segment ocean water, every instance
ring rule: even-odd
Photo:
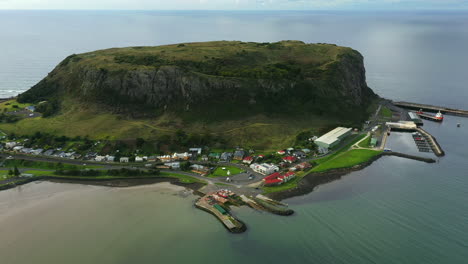
[[[318,187],[313,193],[285,200],[297,213],[290,217],[281,217],[244,208],[235,209],[234,213],[248,225],[248,232],[237,235],[230,234],[211,216],[193,207],[194,195],[181,195],[181,190],[168,187],[149,186],[140,188],[114,189],[79,185],[34,183],[0,193],[0,263],[12,264],[111,263],[331,263],[399,263],[404,264],[427,263],[468,263],[468,150],[466,140],[468,133],[468,118],[447,116],[442,124],[425,121],[424,128],[435,136],[447,154],[432,165],[395,157],[385,157],[363,170],[349,174],[341,179]],[[392,99],[438,104],[468,109],[468,91],[466,84],[468,51],[468,13],[403,13],[223,12],[128,12],[0,11],[0,97],[11,96],[28,88],[42,78],[61,60],[69,54],[112,47],[150,45],[209,40],[275,41],[285,39],[297,39],[309,42],[329,42],[352,47],[364,54],[369,85],[380,95]],[[395,150],[418,154],[409,134],[391,133],[389,147]]]
[[[398,13],[382,12],[229,12],[197,12],[181,11],[177,12],[95,11],[0,11],[0,98],[14,96],[32,86],[44,77],[62,60],[70,54],[115,47],[153,45],[214,40],[236,40],[261,42],[287,40],[299,40],[312,43],[333,43],[354,48],[364,54],[369,86],[380,95],[386,98],[468,108],[466,100],[468,93],[466,78],[468,74],[468,12],[423,13],[405,12]]]

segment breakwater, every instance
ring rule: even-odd
[[[392,103],[396,106],[417,110],[421,109],[424,110],[431,112],[436,112],[440,111],[445,114],[447,114],[459,116],[463,116],[468,117],[468,110],[450,108],[446,107],[430,105],[426,104],[421,104],[417,103],[407,102],[399,101],[401,102],[394,102]]]

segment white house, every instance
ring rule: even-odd
[[[6,143],[5,144],[5,148],[9,149],[14,148],[17,144],[17,142],[8,142]]]
[[[25,147],[21,146],[16,146],[12,149],[14,150],[12,151],[19,152]]]
[[[121,157],[119,161],[121,162],[119,163],[129,163],[129,158],[127,157]]]
[[[202,153],[202,148],[191,148],[190,147],[189,152],[196,152],[198,156],[199,155]]]
[[[262,174],[264,175],[268,175],[279,171],[279,167],[273,164],[269,164],[265,163],[261,164],[253,163],[255,164],[250,165],[250,168],[257,172]]]
[[[143,157],[138,156],[136,157],[135,158],[135,162],[143,162],[143,160],[144,162]]]
[[[169,163],[164,163],[164,165],[170,167],[172,169],[180,169],[180,162],[171,162]]]
[[[95,161],[100,162],[107,160],[106,159],[106,157],[104,156],[96,156],[95,159]]]
[[[174,153],[172,157],[175,160],[188,160],[191,156],[192,155],[186,152],[184,153]]]

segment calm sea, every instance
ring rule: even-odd
[[[115,189],[76,185],[36,183],[0,193],[0,263],[12,264],[97,263],[101,264],[136,263],[379,263],[445,263],[456,264],[468,263],[468,150],[466,140],[468,133],[468,119],[448,116],[442,124],[426,122],[424,128],[435,135],[447,154],[433,165],[392,157],[383,158],[364,170],[352,173],[335,182],[321,186],[311,194],[286,200],[297,213],[291,217],[280,217],[243,208],[236,209],[234,213],[249,225],[248,232],[238,235],[229,234],[213,217],[192,207],[193,196],[181,196],[177,190],[162,190],[158,187]],[[271,41],[295,39],[307,42],[326,42],[353,47],[364,54],[369,85],[380,95],[388,98],[444,105],[468,109],[468,91],[466,82],[468,74],[468,13],[347,13],[275,12],[126,12],[0,11],[0,97],[12,96],[28,88],[46,75],[61,60],[70,54],[112,47],[154,45],[182,42],[216,40]],[[394,150],[417,153],[411,138],[408,134],[391,134],[389,145]]]

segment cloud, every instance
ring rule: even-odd
[[[197,9],[213,9],[217,10],[222,9],[296,9],[401,9],[468,9],[468,0],[96,0],[7,0],[0,0],[0,9],[131,9],[156,10],[160,9],[164,10]]]

